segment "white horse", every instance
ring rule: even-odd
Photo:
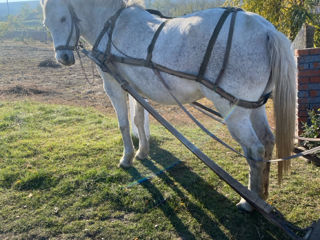
[[[289,156],[293,147],[293,138],[295,129],[295,107],[296,101],[295,72],[296,68],[290,42],[284,35],[276,30],[273,25],[258,15],[242,11],[238,13],[235,25],[233,41],[228,64],[219,86],[234,96],[249,101],[256,101],[264,94],[273,90],[273,95],[276,123],[276,141],[269,127],[264,106],[254,109],[250,109],[231,105],[229,101],[197,82],[163,73],[161,74],[174,95],[183,103],[190,103],[205,97],[211,100],[224,118],[232,137],[241,145],[250,165],[249,180],[249,188],[265,200],[268,195],[269,165],[262,161],[271,159],[275,141],[279,157]],[[117,18],[113,33],[111,53],[119,56],[128,55],[135,58],[145,59],[147,55],[147,48],[160,24],[165,20],[146,11],[141,7],[129,4],[123,0],[41,0],[44,14],[44,23],[51,32],[56,50],[56,60],[65,65],[71,65],[75,61],[72,49],[57,47],[66,45],[75,46],[79,34],[93,46],[106,21],[125,5],[127,6]],[[197,75],[211,34],[224,10],[217,8],[197,12],[169,20],[161,31],[153,51],[153,61],[174,70]],[[177,104],[151,68],[114,63],[118,70],[136,90],[146,97],[163,104]],[[134,150],[129,129],[127,102],[127,95],[113,77],[100,69],[105,91],[110,98],[117,115],[124,145],[123,156],[120,161],[120,166],[125,167],[133,166]],[[205,74],[206,78],[214,82],[222,65],[229,28],[230,17],[228,17],[220,32]],[[139,149],[135,156],[140,159],[146,158],[150,149],[144,127],[144,109],[136,103],[134,120],[139,132]],[[103,52],[109,40],[109,36],[105,33],[97,49]],[[237,206],[250,212],[252,208],[243,198]],[[78,18],[78,31],[75,31],[74,16]],[[280,166],[280,176],[284,166]]]

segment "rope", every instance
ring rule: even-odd
[[[271,160],[266,160],[263,162],[268,162],[272,163],[277,162],[285,161],[300,157],[307,155],[309,155],[317,152],[320,151],[320,146],[314,148],[307,150],[306,150],[300,153],[290,156],[286,158],[283,158]]]
[[[313,142],[320,142],[320,138],[309,138],[297,136],[294,136],[296,139],[304,141]]]

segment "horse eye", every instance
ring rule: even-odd
[[[66,21],[66,17],[62,17],[60,21],[62,22],[60,23],[64,23]]]

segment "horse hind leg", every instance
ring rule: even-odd
[[[236,109],[234,113],[226,120],[227,125],[231,134],[234,138],[242,147],[244,151],[250,169],[249,174],[249,180],[248,187],[252,192],[256,193],[259,197],[263,198],[263,161],[265,153],[265,149],[263,145],[256,134],[251,122],[250,115],[251,110],[243,109]],[[254,209],[252,207],[243,197],[240,202],[236,205],[241,209],[250,212]]]
[[[149,151],[149,144],[148,139],[146,135],[145,128],[145,122],[144,109],[138,102],[134,100],[135,113],[134,118],[134,122],[138,130],[139,140],[139,148],[136,154],[136,158],[140,159],[144,159],[148,157]]]
[[[275,139],[268,122],[266,114],[265,108],[264,106],[258,109],[254,109],[251,114],[251,121],[255,131],[260,140],[264,146],[265,147],[265,151],[264,160],[268,160],[272,159],[272,155],[275,143]],[[267,199],[268,197],[269,191],[268,193],[269,183],[270,163],[265,163],[263,167],[263,199]]]

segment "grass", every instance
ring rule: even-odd
[[[150,158],[140,161],[136,160],[133,168],[127,170],[119,169],[117,165],[122,153],[122,141],[114,116],[106,116],[93,109],[44,104],[24,102],[0,102],[0,239],[265,239],[287,239],[282,232],[270,224],[258,213],[247,214],[237,210],[235,206],[240,197],[232,190],[161,127],[156,124],[151,126],[152,136]],[[293,166],[292,173],[280,188],[276,183],[276,178],[272,180],[269,202],[279,209],[288,219],[301,227],[306,227],[319,218],[320,206],[320,169],[301,160]],[[243,184],[247,182],[247,165],[244,159],[235,156],[216,143],[213,143],[193,126],[177,126],[183,133]],[[224,127],[212,123],[208,125],[212,131],[240,150],[239,146],[232,142]],[[183,161],[162,174],[155,175],[180,160]],[[277,175],[273,166],[272,175]],[[140,180],[151,177],[147,182]]]

